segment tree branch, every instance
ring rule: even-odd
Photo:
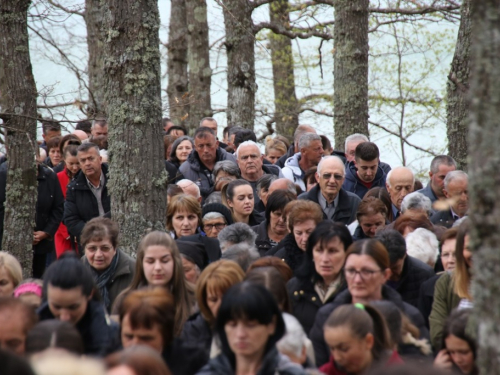
[[[85,15],[85,13],[74,10],[72,10],[61,5],[52,0],[48,0],[48,3],[61,10],[62,10],[67,13],[72,14],[78,15],[84,17]]]
[[[331,25],[335,22],[333,21],[327,23],[315,25],[310,28],[286,28],[281,25],[277,25],[270,22],[262,22],[258,24],[254,25],[253,29],[255,34],[264,29],[268,29],[272,31],[276,34],[284,35],[292,39],[307,39],[313,37],[317,37],[321,38],[325,40],[330,40],[334,38],[332,34],[319,31],[312,29],[315,27],[319,27],[324,26]]]
[[[451,12],[455,11],[460,10],[460,5],[450,5],[448,6],[438,6],[434,7],[432,6],[428,7],[412,8],[399,8],[401,7],[393,8],[370,8],[369,11],[370,13],[391,14],[414,15],[420,15],[432,13],[443,12]]]
[[[256,1],[251,1],[250,4],[251,4],[253,9],[254,9],[262,5],[267,4],[272,2],[274,0],[254,0]]]

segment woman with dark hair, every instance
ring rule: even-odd
[[[169,156],[170,156],[169,160],[178,170],[182,164],[186,161],[189,155],[193,151],[194,145],[192,138],[188,136],[181,136],[173,142]]]
[[[252,185],[247,181],[242,179],[238,179],[230,182],[222,188],[222,201],[224,205],[230,209],[234,222],[241,222],[253,226],[258,225],[263,219],[261,214],[254,209],[254,195]]]
[[[71,323],[53,319],[55,320],[46,320],[38,323],[28,332],[25,345],[25,353],[29,356],[53,348],[62,349],[76,355],[84,355],[84,348],[81,336],[78,331]]]
[[[74,325],[81,335],[84,346],[84,353],[90,355],[104,356],[116,349],[114,341],[115,330],[109,322],[104,306],[99,299],[99,293],[96,287],[91,273],[76,256],[71,253],[67,253],[49,267],[44,274],[44,301],[37,311],[40,320],[56,319],[69,322]]]
[[[83,259],[83,263],[91,272],[107,310],[110,311],[116,297],[125,289],[129,286],[133,279],[135,267],[135,260],[118,248],[118,241],[119,229],[117,223],[108,218],[102,217],[96,217],[85,224],[80,236],[80,242],[85,251]]]
[[[323,219],[323,212],[320,206],[315,202],[304,200],[296,200],[288,203],[284,210],[288,212],[287,223],[289,232],[278,245],[268,251],[265,255],[273,255],[280,258],[295,272],[302,263],[306,250],[306,246],[308,238],[315,228]],[[289,205],[292,208],[288,211]]]
[[[286,283],[293,277],[293,272],[289,266],[279,258],[274,256],[264,256],[251,263],[251,264],[247,270],[247,274],[254,269],[262,267],[272,267],[276,268]]]
[[[225,293],[218,311],[215,327],[215,331],[221,340],[222,353],[210,361],[198,374],[202,375],[221,374],[243,374],[252,373],[258,375],[276,374],[283,375],[305,374],[301,367],[293,363],[286,357],[280,354],[276,348],[276,344],[285,332],[285,325],[278,305],[271,293],[261,285],[256,285],[249,282],[244,282],[234,286]]]
[[[309,168],[306,172],[304,178],[304,184],[306,188],[306,192],[310,191],[313,188],[317,185],[316,175],[317,169],[316,165],[313,167]]]
[[[201,212],[202,214],[200,203],[194,197],[186,194],[180,194],[171,198],[167,210],[166,228],[170,231],[172,236],[176,239],[187,236],[193,235],[199,232],[199,228],[202,222]]]
[[[348,249],[345,257],[344,274],[347,285],[347,289],[338,294],[334,300],[319,309],[310,333],[310,338],[313,342],[317,365],[320,366],[328,361],[329,350],[322,333],[324,324],[331,312],[342,305],[360,303],[368,303],[372,301],[383,300],[391,301],[404,313],[409,317],[412,322],[419,330],[422,337],[428,338],[428,332],[421,314],[415,307],[404,302],[398,292],[385,284],[390,275],[390,267],[389,254],[382,243],[374,239],[367,239],[354,242]]]
[[[445,272],[436,283],[434,294],[434,300],[429,320],[431,335],[431,342],[435,350],[441,350],[442,338],[445,322],[453,309],[459,307],[472,307],[472,296],[470,292],[470,288],[472,276],[471,272],[472,262],[472,254],[469,248],[469,239],[470,221],[467,217],[459,226],[456,241],[456,251],[455,249],[456,264],[455,269],[451,272]]]
[[[265,287],[275,298],[281,311],[291,314],[292,311],[290,299],[288,294],[285,281],[278,270],[273,267],[259,267],[247,273],[245,280]]]
[[[119,310],[124,298],[131,292],[142,287],[149,286],[155,288],[164,288],[169,290],[173,295],[175,302],[175,324],[174,333],[176,336],[180,335],[185,322],[192,312],[194,301],[192,288],[185,278],[184,273],[182,260],[176,243],[171,236],[166,233],[158,231],[153,231],[144,236],[139,244],[139,248],[137,254],[136,265],[134,277],[129,287],[122,292],[116,299],[112,309],[113,314],[117,314]]]
[[[268,198],[268,203],[265,210],[265,220],[258,225],[253,226],[252,228],[257,235],[257,238],[255,242],[260,255],[262,256],[273,247],[277,245],[288,233],[288,229],[286,223],[286,219],[283,212],[286,205],[290,202],[296,200],[296,196],[289,192],[279,190],[273,192]]]
[[[256,186],[256,190],[259,197],[259,201],[255,207],[258,212],[263,212],[265,211],[268,198],[268,193],[271,183],[278,179],[278,176],[271,174],[265,174],[258,179]]]
[[[394,229],[401,233],[405,237],[410,233],[414,231],[418,228],[423,228],[428,230],[434,233],[434,227],[426,214],[422,213],[415,213],[410,215],[406,214],[399,216],[394,223]]]
[[[105,363],[108,370],[106,375],[170,375],[172,374],[159,354],[149,347],[138,345],[140,346],[134,346],[112,354],[105,359]]]
[[[344,263],[346,250],[352,243],[352,238],[347,228],[342,224],[329,221],[322,221],[309,236],[303,264],[296,272],[295,277],[288,282],[287,288],[292,302],[293,314],[303,326],[304,331],[308,334],[313,324],[317,312],[321,306],[332,301],[340,291],[344,290],[346,286],[342,270]]]
[[[175,319],[176,311],[174,298],[170,292],[163,288],[145,288],[140,290],[136,290],[128,294],[121,305],[119,311],[122,344],[125,349],[138,345],[146,345],[161,354],[173,375],[189,375],[194,374],[206,363],[206,359],[201,351],[196,347],[187,346],[181,339],[175,337]]]
[[[328,375],[335,375],[346,374],[359,375],[367,373],[372,368],[381,364],[386,366],[403,363],[397,352],[392,352],[390,337],[384,317],[373,307],[359,303],[353,305],[345,305],[338,308],[330,315],[325,324],[324,331],[324,337],[330,349],[332,357],[330,362],[320,368],[321,372]]]
[[[353,235],[354,240],[373,238],[376,234],[377,231],[382,229],[385,227],[387,220],[387,208],[381,200],[371,196],[367,197],[365,196],[360,203],[356,214],[358,225]]]
[[[477,346],[475,340],[468,334],[466,329],[469,318],[471,314],[472,309],[455,309],[451,314],[447,320],[443,332],[443,340],[442,347],[435,359],[434,366],[444,370],[449,370],[453,369],[462,374],[467,375],[475,375],[479,373],[475,363]]]

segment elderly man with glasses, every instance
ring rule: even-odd
[[[345,178],[345,169],[343,161],[338,156],[327,156],[322,159],[318,165],[317,171],[315,176],[318,183],[315,187],[308,192],[301,195],[299,198],[310,200],[319,204],[323,211],[324,219],[328,219],[337,222],[341,222],[347,225],[356,220],[356,213],[361,199],[356,195],[347,191],[342,188]]]

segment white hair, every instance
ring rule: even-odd
[[[430,216],[432,212],[432,203],[430,199],[426,196],[418,192],[412,192],[404,197],[401,206],[401,212],[404,213],[408,210],[422,210],[426,211],[427,215]]]
[[[238,158],[238,153],[241,147],[248,146],[255,146],[259,152],[260,155],[260,150],[259,146],[255,142],[251,140],[247,140],[247,141],[242,142],[238,147],[235,153],[235,157]]]
[[[416,230],[408,234],[405,239],[406,243],[407,250],[407,254],[422,261],[423,262],[432,266],[435,264],[438,257],[439,251],[439,243],[435,234],[428,230],[424,228],[417,228]]]
[[[369,140],[367,136],[363,134],[359,133],[355,133],[355,134],[350,135],[346,138],[345,143],[345,148],[343,149],[347,150],[347,144],[353,141],[357,141],[368,142]]]
[[[340,164],[343,165],[345,165],[344,164],[341,158],[337,156],[333,155],[328,155],[330,156],[326,156],[321,159],[317,167],[317,173],[320,174],[321,172],[322,164],[326,161],[334,159],[337,159]]]
[[[415,181],[415,177],[413,173],[410,169],[406,167],[401,166],[390,170],[387,174],[386,178],[386,182],[389,187],[392,187],[390,180],[393,171],[396,170],[396,171],[401,169],[405,169],[412,173],[413,179],[413,185]]]
[[[321,138],[318,134],[314,133],[305,133],[300,138],[298,142],[298,145],[299,151],[303,148],[309,147],[312,141],[320,141],[321,143]]]
[[[197,192],[197,198],[199,198],[201,196],[200,189],[198,185],[192,181],[187,179],[182,179],[175,184],[183,189],[183,184],[184,186],[185,187],[194,186]]]
[[[444,181],[444,189],[447,189],[448,185],[453,181],[458,180],[464,180],[468,181],[468,174],[460,170],[454,170],[456,171],[451,171],[447,173],[445,178]]]
[[[226,221],[225,217],[222,213],[218,212],[212,211],[207,213],[203,216],[202,221],[209,220],[217,219],[219,218],[223,218],[226,223]]]
[[[303,349],[306,344],[307,337],[305,333],[301,324],[294,316],[287,313],[283,313],[282,315],[285,323],[286,331],[285,335],[276,343],[278,350],[282,353],[290,353],[298,357],[302,356]]]

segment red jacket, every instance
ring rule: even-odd
[[[56,253],[58,259],[62,253],[67,250],[76,249],[76,244],[73,244],[71,240],[66,226],[61,222],[57,231],[54,238]],[[64,170],[58,173],[57,174],[61,188],[64,198],[66,198],[67,186],[70,181],[69,175],[68,177],[66,166]]]
[[[329,362],[320,367],[320,372],[327,375],[346,375],[348,374],[344,372],[339,370],[335,367],[335,363],[332,356],[330,356],[330,358]],[[404,362],[396,351],[393,351],[391,355],[385,364],[385,367],[389,367],[393,365],[399,364],[403,364]]]

